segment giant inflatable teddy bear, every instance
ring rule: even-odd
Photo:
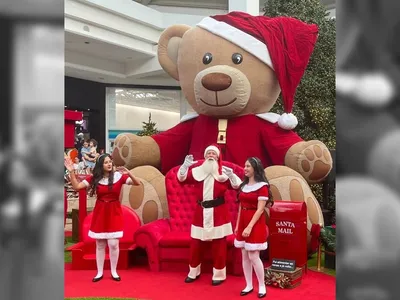
[[[172,168],[183,163],[185,156],[191,154],[197,159],[202,159],[205,147],[216,142],[222,148],[224,160],[243,166],[248,157],[255,156],[263,161],[275,200],[305,201],[308,207],[308,230],[314,224],[323,224],[323,216],[317,200],[310,190],[309,183],[320,183],[329,173],[332,167],[332,158],[326,146],[318,140],[304,141],[293,130],[297,124],[297,119],[291,112],[294,102],[295,91],[304,73],[316,42],[318,33],[317,26],[304,23],[296,19],[286,17],[270,18],[263,16],[253,16],[240,12],[232,13],[205,18],[193,28],[185,25],[175,25],[168,28],[161,35],[158,46],[158,56],[160,64],[167,73],[179,82],[187,101],[198,114],[184,116],[179,124],[164,132],[152,136],[140,137],[133,134],[122,134],[117,137],[112,155],[115,163],[133,169],[134,174],[142,179],[143,185],[139,187],[131,187],[123,193],[123,202],[136,210],[144,223],[163,217],[168,217],[164,181],[164,175]],[[286,112],[282,116],[269,112],[276,102],[281,92]]]

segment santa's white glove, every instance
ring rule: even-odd
[[[178,178],[180,175],[180,177],[183,181],[183,177],[181,176],[185,176],[187,174],[189,167],[193,165],[195,162],[193,160],[193,155],[187,155],[185,158],[184,162],[180,168],[179,167],[179,171]]]
[[[241,181],[239,177],[235,174],[234,175],[233,169],[223,166],[222,165],[222,170],[223,174],[225,174],[229,179],[233,187],[236,188],[241,184]]]
[[[233,169],[223,166],[222,165],[222,170],[225,175],[229,177],[227,178],[231,178],[234,177]]]
[[[188,169],[188,168],[194,164],[193,155],[187,155],[185,158],[183,165],[184,166]]]

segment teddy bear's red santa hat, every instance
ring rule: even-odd
[[[298,123],[297,119],[292,113],[295,92],[305,71],[317,40],[318,32],[318,27],[314,24],[308,24],[294,18],[288,17],[278,17],[272,18],[264,16],[254,16],[241,12],[233,12],[223,15],[218,15],[204,18],[197,26],[223,38],[235,44],[253,55],[273,69],[276,75],[281,89],[285,112],[278,120],[278,125],[283,128],[289,130],[295,128]]]

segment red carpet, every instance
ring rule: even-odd
[[[211,300],[216,299],[257,299],[257,290],[251,295],[244,297],[239,296],[240,290],[244,288],[245,282],[243,277],[228,276],[227,281],[221,285],[215,287],[211,286],[211,274],[202,274],[198,281],[191,284],[186,284],[183,282],[186,274],[181,272],[160,272],[156,273],[148,271],[145,267],[141,266],[136,267],[129,270],[122,270],[118,272],[123,281],[119,282],[111,280],[109,270],[105,270],[105,276],[102,281],[95,283],[91,282],[92,277],[95,276],[96,271],[92,270],[84,270],[80,271],[70,270],[66,263],[65,278],[65,297],[133,297],[141,299],[161,300],[178,299],[192,300],[207,299]],[[336,298],[335,289],[335,277],[311,271],[308,271],[307,275],[303,279],[301,285],[291,290],[284,290],[276,288],[268,288],[268,293],[266,299],[293,300],[293,299],[314,300],[333,300]],[[256,277],[253,282],[256,283]]]

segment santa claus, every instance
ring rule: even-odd
[[[224,199],[225,192],[229,189],[237,189],[242,182],[237,175],[233,173],[232,169],[222,166],[222,160],[220,150],[217,146],[211,145],[206,148],[204,152],[205,161],[201,164],[193,161],[193,155],[186,156],[184,163],[180,168],[177,175],[179,181],[188,184],[195,184],[198,188],[198,203],[191,228],[191,243],[189,269],[189,273],[184,282],[189,283],[194,281],[200,276],[201,258],[203,253],[204,243],[211,241],[212,245],[213,265],[213,270],[212,285],[220,285],[226,278],[226,264],[227,246],[226,237],[233,233],[229,212]]]

